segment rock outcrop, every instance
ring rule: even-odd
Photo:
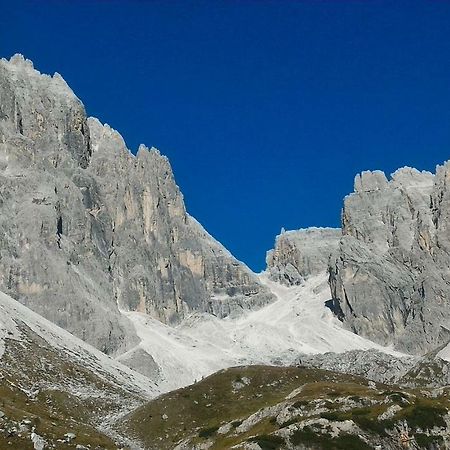
[[[389,181],[382,172],[365,172],[355,177],[355,192],[345,198],[342,219],[343,236],[340,241],[338,250],[330,262],[330,284],[335,308],[349,329],[384,345],[394,345],[397,349],[418,354],[426,353],[450,341],[450,194],[449,189],[450,163],[437,168],[436,175],[409,168],[398,169]]]
[[[416,357],[400,357],[391,355],[375,350],[353,350],[342,353],[329,353],[302,356],[295,365],[311,368],[315,368],[349,374],[364,377],[373,381],[390,384],[395,384],[422,360]]]
[[[296,285],[300,285],[308,276],[326,272],[330,255],[336,251],[342,233],[340,229],[328,228],[308,228],[291,231],[284,231],[276,237],[275,248],[267,253],[266,261],[268,274],[271,279],[289,286]]]
[[[438,346],[438,348],[420,358],[414,366],[396,382],[399,384],[405,386],[423,386],[441,388],[450,386],[450,362],[445,354],[445,350]],[[442,391],[436,391],[436,395],[442,395]]]
[[[168,160],[156,150],[141,146],[136,156],[131,155],[119,133],[95,119],[88,119],[82,104],[58,74],[52,77],[36,72],[31,62],[18,55],[9,61],[1,59],[0,67],[0,289],[58,325],[107,353],[119,354],[134,346],[138,341],[133,327],[121,313],[120,309],[142,311],[166,323],[176,323],[192,311],[209,312],[221,317],[271,302],[272,295],[248,268],[238,261],[217,242],[186,212],[182,196],[175,182]]]

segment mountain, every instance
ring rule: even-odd
[[[399,350],[422,355],[450,342],[450,310],[449,306],[450,290],[450,193],[448,187],[450,163],[438,167],[435,175],[409,168],[398,169],[389,181],[381,171],[365,172],[355,177],[355,191],[345,198],[342,216],[342,235],[337,252],[330,264],[330,285],[334,304],[347,328],[382,345],[392,345]]]
[[[0,274],[0,289],[41,315],[107,354],[118,355],[128,351],[139,343],[137,332],[125,313],[133,310],[145,313],[164,323],[175,324],[193,312],[207,312],[219,317],[238,315],[244,310],[258,308],[274,300],[274,296],[245,265],[239,262],[215,240],[186,212],[182,196],[174,180],[169,162],[159,151],[141,146],[136,156],[132,155],[117,132],[93,118],[87,118],[84,107],[59,74],[49,76],[40,74],[28,60],[18,54],[9,60],[0,60]]]
[[[450,342],[450,311],[448,300],[450,296],[450,240],[448,231],[450,227],[450,196],[448,189],[450,166],[448,162],[438,167],[435,174],[406,167],[396,171],[389,181],[381,171],[366,171],[356,176],[353,193],[345,197],[342,215],[342,230],[314,228],[281,233],[276,239],[275,248],[267,254],[267,273],[271,279],[289,286],[300,285],[309,276],[317,274],[328,264],[331,301],[327,303],[348,330],[386,347],[391,346],[401,352],[422,356]]]
[[[158,150],[141,145],[134,157],[118,132],[96,119],[87,117],[84,107],[60,75],[42,75],[21,55],[0,62],[0,365],[0,448],[27,449],[62,448],[135,449],[278,448],[333,449],[398,448],[400,436],[407,432],[415,447],[435,449],[448,438],[450,365],[449,323],[450,269],[448,163],[437,169],[436,175],[407,168],[399,169],[389,181],[382,172],[364,172],[355,178],[355,192],[345,198],[341,229],[318,228],[281,232],[267,256],[267,269],[258,276],[238,261],[188,214],[168,161]]]

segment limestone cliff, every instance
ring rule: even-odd
[[[156,150],[141,146],[136,156],[131,155],[119,133],[95,119],[88,119],[82,104],[60,76],[41,75],[29,61],[18,55],[9,61],[1,59],[0,67],[0,289],[62,327],[108,353],[121,353],[138,342],[134,329],[119,311],[121,309],[145,312],[167,323],[176,323],[192,311],[210,312],[221,317],[265,304],[272,300],[272,295],[248,268],[238,261],[217,242],[186,212],[182,196],[175,182],[168,160]]]
[[[448,187],[450,176],[450,164],[437,168],[436,175],[409,168],[398,169],[389,181],[382,172],[364,172],[355,178],[355,191],[345,199],[342,217],[343,236],[339,244],[339,248],[330,265],[330,284],[335,305],[347,327],[355,332],[385,345],[393,345],[399,349],[414,353],[424,353],[450,341],[450,244],[448,231],[450,226],[450,197]]]
[[[341,234],[341,230],[332,228],[310,228],[284,232],[277,236],[274,249],[269,251],[266,258],[268,275],[271,279],[287,285],[299,285],[310,275],[316,275],[323,272],[327,269],[329,259],[331,255],[337,248]]]

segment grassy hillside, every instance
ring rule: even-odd
[[[24,325],[21,340],[5,339],[5,351],[1,359],[0,372],[0,449],[26,450],[35,448],[32,439],[39,443],[43,439],[46,443],[45,448],[65,449],[70,448],[110,449],[116,449],[126,444],[126,440],[119,436],[115,437],[114,423],[122,413],[142,404],[143,399],[124,390],[114,382],[108,380],[108,373],[103,376],[94,372],[83,364],[83,359],[77,359],[76,355],[51,346]]]
[[[441,448],[432,446],[442,444],[448,437],[448,410],[450,406],[448,391],[444,390],[436,398],[432,391],[406,390],[370,382],[362,378],[314,369],[270,367],[264,366],[246,366],[221,371],[196,384],[164,395],[139,408],[125,418],[121,427],[143,442],[150,449],[172,449],[176,447],[188,449],[205,448],[216,449],[243,448],[279,449],[284,448],[305,448],[355,450],[372,449],[381,444],[382,450],[400,448],[401,435],[417,448]]]

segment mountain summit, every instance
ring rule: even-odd
[[[87,118],[83,105],[59,75],[47,76],[35,70],[32,63],[17,54],[9,60],[0,60],[0,124],[1,232],[0,289],[45,317],[108,354],[122,353],[138,342],[134,327],[120,311],[141,311],[172,325],[192,312],[208,312],[221,317],[238,314],[245,309],[259,307],[273,300],[273,296],[249,269],[237,260],[215,240],[186,212],[182,196],[175,183],[169,161],[156,150],[141,146],[135,157],[126,147],[120,134],[93,118]]]

